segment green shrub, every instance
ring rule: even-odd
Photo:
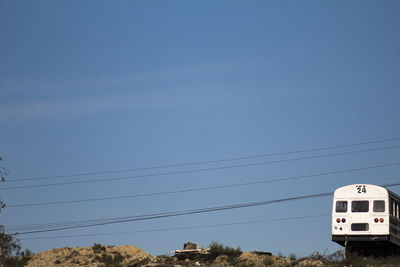
[[[294,253],[290,253],[288,257],[290,260],[296,260],[297,258],[295,254]]]
[[[4,266],[11,267],[21,267],[25,266],[28,262],[30,260],[31,256],[23,256],[25,257],[19,256],[12,256],[14,257],[9,257],[4,260]]]
[[[99,253],[104,252],[106,251],[106,247],[98,243],[94,243],[93,247],[92,245],[92,249],[96,254]]]
[[[101,266],[108,267],[120,267],[122,266],[121,262],[122,263],[124,259],[124,256],[118,252],[113,253],[113,255],[108,255],[104,253],[101,254],[101,256],[96,255],[95,260],[96,260],[104,265]]]
[[[101,254],[103,255],[101,257],[97,256],[96,257],[95,259],[101,263],[103,264],[99,266],[109,267],[114,266],[113,257],[105,254]],[[119,264],[115,264],[116,267],[119,266],[117,267],[123,266]]]
[[[19,240],[15,239],[15,235],[9,234],[4,233],[4,229],[0,224],[0,250],[1,248],[0,257],[0,266],[4,266],[11,267],[21,267],[26,265],[30,259],[32,255],[31,251],[27,249],[25,251],[21,251],[21,246]]]
[[[124,257],[121,253],[117,252],[112,253],[114,254],[113,259],[114,262],[123,262],[124,258]]]
[[[215,260],[218,256],[225,255],[228,257],[230,263],[233,264],[237,257],[239,257],[242,253],[240,247],[236,248],[237,249],[227,246],[224,247],[223,244],[213,241],[209,246],[210,250],[209,251],[209,258],[211,261]]]

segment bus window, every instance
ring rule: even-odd
[[[394,216],[394,203],[393,199],[390,199],[389,210],[390,208],[389,213],[389,214]]]
[[[397,201],[397,218],[400,218],[399,208],[399,204]]]
[[[336,212],[340,213],[344,213],[347,212],[347,203],[348,205],[347,201],[337,201],[336,204]]]
[[[352,212],[368,212],[369,210],[369,201],[352,201]]]
[[[385,212],[385,201],[383,200],[375,200],[373,203],[373,212]]]

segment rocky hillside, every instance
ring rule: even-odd
[[[129,267],[144,266],[153,267],[160,266],[164,267],[181,266],[251,266],[255,267],[264,266],[322,266],[322,261],[299,261],[295,262],[287,258],[271,255],[260,255],[256,253],[248,252],[241,252],[233,257],[223,254],[212,258],[201,256],[202,257],[181,258],[166,256],[153,256],[138,248],[129,245],[119,246],[104,246],[96,243],[93,247],[61,248],[57,248],[34,255],[30,258],[24,266],[33,267],[61,267],[65,266],[72,267],[82,266],[95,267]],[[9,266],[23,266],[22,264],[14,265]]]
[[[183,257],[157,256],[153,256],[138,248],[129,245],[119,246],[104,246],[100,244],[95,244],[91,247],[82,247],[70,248],[68,247],[52,249],[29,257],[25,257],[22,262],[21,257],[14,257],[15,261],[11,261],[4,266],[9,267],[18,267],[22,266],[35,267],[75,267],[79,266],[96,267],[132,267],[141,266],[154,267],[158,266],[162,267],[183,266],[250,266],[254,267],[269,266],[322,266],[322,261],[299,261],[295,262],[287,258],[271,255],[260,255],[259,253],[245,252],[239,252],[234,249],[235,255],[230,254],[206,255],[195,255],[187,258]]]
[[[58,248],[43,252],[39,254],[33,255],[26,266],[31,267],[54,267],[69,266],[73,267],[78,266],[88,266],[92,267],[109,266],[139,266],[151,261],[154,257],[140,249],[129,245],[119,246],[103,246],[99,244],[95,244],[94,246],[90,247],[64,248]]]
[[[43,252],[32,256],[18,257],[10,258],[4,267],[20,267],[24,266],[33,267],[75,267],[79,266],[98,267],[134,267],[138,266],[155,267],[192,266],[226,267],[231,266],[254,267],[269,266],[273,267],[290,266],[297,267],[314,266],[312,267],[327,266],[333,267],[346,265],[358,266],[379,267],[384,266],[388,267],[395,266],[399,266],[400,257],[378,258],[354,258],[354,260],[350,260],[342,261],[340,254],[335,253],[329,256],[324,256],[317,253],[305,258],[298,259],[293,255],[289,257],[276,256],[265,252],[243,252],[239,249],[234,249],[215,244],[209,248],[209,253],[205,254],[199,254],[193,253],[177,257],[164,255],[162,256],[153,256],[138,248],[129,245],[119,246],[104,246],[99,244],[95,244],[91,247],[63,248],[58,248]]]

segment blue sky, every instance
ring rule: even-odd
[[[13,179],[126,169],[241,157],[379,140],[399,137],[400,37],[398,33],[400,5],[397,1],[83,1],[2,1],[0,6],[0,154],[4,159],[1,164],[9,169],[9,176],[3,187],[141,175],[197,169],[197,165],[99,175],[58,178],[35,181],[12,182]],[[398,181],[399,166],[392,166],[345,174],[216,190],[106,201],[5,209],[0,215],[1,223],[7,226],[129,216],[243,203],[333,191],[337,187],[352,183],[384,184]],[[399,162],[399,148],[382,150],[272,164],[135,179],[0,191],[1,199],[9,205],[151,193],[264,180]],[[154,254],[163,254],[180,247],[189,240],[206,246],[214,240],[246,250],[263,250],[286,254],[293,252],[300,256],[327,249],[332,252],[340,248],[330,241],[330,216],[316,218],[183,230],[35,240],[22,240],[23,246],[37,252],[55,247],[91,245],[95,242],[113,245],[131,244]],[[330,213],[332,200],[328,197],[235,210],[22,236],[20,238],[121,232],[194,226],[326,214]],[[399,145],[399,140],[356,147],[201,165],[205,168],[292,158]],[[393,191],[399,193],[400,188],[392,187]]]

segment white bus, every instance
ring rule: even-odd
[[[369,255],[382,256],[400,254],[400,213],[399,209],[400,203],[400,197],[385,188],[378,186],[366,184],[355,184],[345,186],[335,190],[333,199],[332,222],[332,241],[344,246],[346,253],[356,253],[367,256]]]

